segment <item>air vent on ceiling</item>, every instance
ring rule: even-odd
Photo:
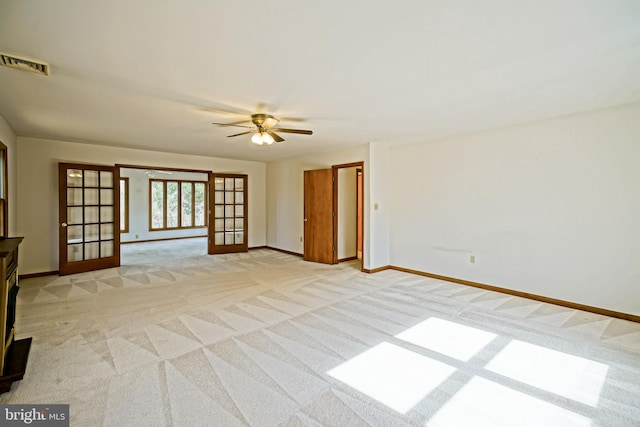
[[[49,65],[45,63],[39,62],[32,60],[0,52],[0,65],[27,71],[35,72],[36,73],[47,76],[49,75]]]

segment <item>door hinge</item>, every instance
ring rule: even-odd
[[[335,246],[332,247],[332,252],[335,252]]]
[[[335,217],[335,211],[332,211],[332,216]]]
[[[335,182],[335,177],[336,176],[332,175],[332,182]]]

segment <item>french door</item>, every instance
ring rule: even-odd
[[[59,274],[63,275],[83,272],[106,268],[116,267],[120,265],[119,234],[119,178],[117,168],[110,166],[104,166],[64,163],[59,163]]]
[[[333,218],[334,214],[333,200],[334,182],[333,169],[305,170],[304,172],[304,260],[309,261],[330,264],[335,263],[334,224]]]
[[[239,174],[228,174],[210,173],[210,217],[208,254],[215,254],[248,251],[248,239],[247,228],[248,224],[247,213],[247,175]]]

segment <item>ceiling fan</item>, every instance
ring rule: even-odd
[[[221,123],[213,122],[212,124],[223,126],[232,126],[246,128],[250,130],[227,136],[234,137],[243,135],[252,134],[251,140],[254,144],[261,145],[270,145],[276,142],[281,142],[285,140],[276,133],[292,133],[297,134],[312,135],[312,131],[308,130],[284,128],[278,127],[280,120],[271,115],[259,113],[251,115],[250,120],[246,120],[230,123]],[[239,123],[248,123],[249,121],[253,126],[242,125]]]

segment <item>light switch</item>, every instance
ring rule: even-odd
[[[378,210],[378,203],[374,203],[374,210]]]

